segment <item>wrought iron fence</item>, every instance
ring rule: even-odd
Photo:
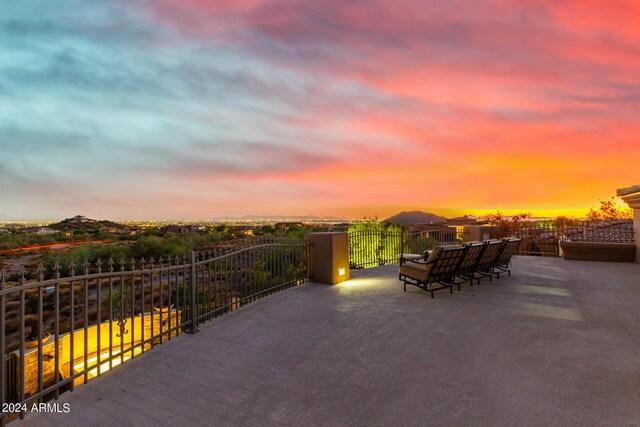
[[[633,221],[626,220],[621,221],[599,222],[586,222],[579,226],[573,227],[568,227],[563,230],[564,235],[563,240],[574,241],[600,242],[607,243],[632,243],[635,241],[633,227]]]
[[[303,242],[269,238],[263,238],[236,245],[221,246],[205,253],[192,252],[190,258],[182,257],[132,261],[83,263],[81,275],[73,264],[64,269],[56,264],[50,273],[38,266],[36,280],[28,281],[28,271],[22,268],[14,284],[4,271],[0,272],[0,314],[3,324],[0,330],[0,354],[5,355],[0,371],[0,404],[13,403],[25,405],[57,398],[61,392],[101,375],[110,369],[184,332],[196,333],[198,325],[279,290],[304,283],[309,279],[308,258],[309,245]],[[0,424],[6,423],[9,414],[2,412]]]
[[[18,385],[17,378],[17,363],[18,359],[15,353],[10,353],[5,355],[4,360],[4,386],[5,390],[7,390],[7,402],[13,402],[17,400],[17,389]]]
[[[437,245],[459,243],[466,240],[466,234],[461,227],[436,226],[411,227],[386,229],[378,227],[367,229],[348,229],[349,243],[349,261],[351,269],[359,269],[397,263],[401,253],[414,253],[421,254],[425,251],[432,249]]]
[[[398,256],[402,251],[402,233],[398,230],[348,230],[348,239],[349,259],[350,269],[358,269],[394,263]]]
[[[469,239],[463,227],[443,226],[414,226],[388,229],[375,225],[370,228],[362,228],[348,229],[350,269],[358,269],[396,263],[400,253],[412,253],[421,254],[437,245],[461,243]],[[559,256],[559,241],[605,242],[616,243],[634,243],[633,221],[614,221],[612,222],[584,222],[578,225],[558,226],[552,223],[540,222],[523,223],[517,227],[506,227],[498,230],[498,234],[491,234],[497,238],[512,236],[523,238],[516,254],[523,255],[548,256]]]
[[[526,223],[514,229],[502,231],[500,237],[511,235],[523,238],[516,254],[525,255],[559,256],[559,241],[576,241],[610,243],[634,243],[633,221],[614,221],[612,222],[584,222],[580,225],[566,226],[558,226],[548,223]]]

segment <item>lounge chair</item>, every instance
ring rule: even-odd
[[[491,272],[499,278],[501,273],[507,272],[510,277],[510,270],[509,268],[511,261],[512,256],[514,255],[522,239],[520,238],[511,237],[503,239],[504,242],[506,242],[495,263],[491,268]]]
[[[502,251],[506,245],[506,242],[502,240],[489,240],[484,243],[485,247],[482,253],[478,258],[477,263],[472,269],[472,273],[470,275],[470,280],[477,280],[479,285],[481,278],[488,277],[490,282],[492,279],[492,270],[497,264],[497,262]]]
[[[426,260],[406,260],[400,267],[399,278],[404,284],[405,293],[407,284],[416,286],[425,291],[430,292],[433,299],[435,291],[448,288],[452,293],[456,274],[461,261],[469,247],[465,246],[450,246],[444,247],[440,246],[431,251]],[[436,283],[440,285],[439,287],[433,287]]]
[[[482,256],[488,244],[487,242],[470,242],[466,244],[467,248],[468,248],[457,270],[457,276],[464,280],[468,280],[473,287],[473,281],[474,279],[479,281],[479,278],[475,277],[475,273],[477,268],[478,262]],[[458,290],[460,290],[460,285],[458,282]]]

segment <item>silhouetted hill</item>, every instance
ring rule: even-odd
[[[385,221],[403,225],[428,224],[437,224],[446,222],[447,218],[430,213],[426,212],[418,211],[413,211],[411,212],[402,212],[391,217],[385,220]]]
[[[125,228],[125,226],[108,220],[99,220],[90,219],[79,215],[72,218],[68,218],[58,223],[47,226],[53,229],[60,230],[71,230],[82,229],[87,231],[92,230],[121,229]]]

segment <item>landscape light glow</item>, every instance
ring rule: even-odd
[[[111,368],[108,360],[105,362],[100,364],[100,374],[110,370],[113,367],[117,366],[131,358],[131,351],[128,351],[121,357],[114,358],[111,362]],[[83,359],[78,363],[74,364],[74,372],[82,372],[85,368],[85,363]],[[98,355],[88,358],[87,365],[90,366],[97,365]],[[97,377],[98,373],[98,366],[96,366],[88,372],[89,378]],[[108,351],[100,354],[100,361],[110,358],[110,355]],[[111,356],[116,356],[120,354],[120,350],[115,350],[111,352]],[[141,348],[135,348],[132,352],[137,355],[141,353]]]

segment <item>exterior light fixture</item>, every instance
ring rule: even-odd
[[[345,268],[338,268],[338,275],[340,276],[344,276],[345,274]]]

